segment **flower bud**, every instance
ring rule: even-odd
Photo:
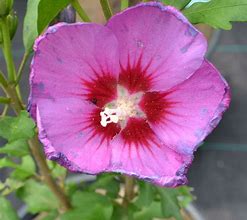
[[[72,23],[76,22],[76,13],[74,8],[70,5],[68,6],[64,9],[64,10],[60,12],[59,17],[59,21],[61,22]]]
[[[7,21],[9,29],[10,39],[12,40],[16,32],[18,24],[18,20],[17,16],[15,12],[13,12],[7,16]]]
[[[0,17],[3,17],[8,15],[12,9],[13,5],[13,0],[0,0]]]

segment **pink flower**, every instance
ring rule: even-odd
[[[112,17],[105,26],[91,23],[59,24],[49,28],[47,32],[36,40],[35,53],[32,64],[30,103],[29,107],[31,115],[37,120],[40,140],[44,144],[46,156],[73,171],[95,174],[102,172],[118,172],[138,177],[163,186],[172,187],[186,183],[186,172],[193,158],[193,153],[197,147],[219,122],[223,113],[229,105],[230,99],[228,85],[217,70],[204,58],[207,46],[206,41],[202,34],[192,26],[184,16],[174,8],[153,2],[138,5]]]

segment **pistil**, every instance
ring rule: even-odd
[[[140,92],[133,94],[129,94],[127,90],[123,87],[122,86],[118,86],[117,91],[117,99],[112,102],[107,104],[102,112],[100,112],[101,120],[100,124],[104,127],[111,123],[119,123],[122,128],[126,126],[128,118],[133,117],[145,117],[145,116],[144,112],[140,109],[139,104],[143,94],[144,93]]]

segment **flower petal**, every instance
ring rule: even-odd
[[[116,92],[116,87],[119,71],[119,58],[118,43],[116,38],[108,28],[101,25],[80,23],[74,24],[65,24],[60,24],[50,27],[46,33],[37,39],[34,47],[35,53],[31,66],[32,70],[30,80],[31,87],[30,104],[30,110],[33,117],[35,116],[36,103],[41,99],[48,97],[52,99],[75,97],[79,96],[85,100],[89,100],[95,104],[101,106],[115,98]]]
[[[146,114],[151,127],[155,133],[166,145],[180,153],[191,155],[196,148],[213,129],[219,122],[224,111],[228,108],[230,101],[229,88],[227,84],[220,74],[208,61],[204,61],[204,62],[198,71],[192,76],[184,82],[168,91],[169,92],[157,93],[152,92],[146,94],[140,104],[142,109]]]
[[[169,6],[165,6],[157,2],[140,4],[114,16],[110,19],[107,25],[115,34],[119,40],[120,54],[120,60],[122,68],[119,78],[121,83],[133,92],[151,90],[155,91],[166,90],[185,80],[197,70],[202,64],[206,50],[207,44],[203,35],[191,25],[185,17],[178,11],[174,8]]]
[[[82,172],[93,174],[103,172],[109,165],[111,155],[110,140],[118,133],[120,129],[116,124],[112,124],[103,130],[100,124],[99,112],[100,110],[94,105],[77,98],[74,99],[70,98],[61,98],[55,101],[49,99],[43,100],[38,103],[37,119],[39,130],[39,137],[45,148],[45,152],[48,158],[57,161],[62,165],[73,171]]]
[[[184,174],[191,159],[191,157],[180,155],[176,152],[163,144],[162,143],[153,132],[148,124],[144,119],[130,118],[125,128],[112,140],[112,152],[111,165],[107,171],[114,172],[118,172],[136,176],[159,185],[170,187],[174,187],[178,185],[185,184],[187,180]]]

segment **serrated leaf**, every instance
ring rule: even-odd
[[[161,207],[163,215],[163,217],[168,218],[174,217],[177,220],[183,220],[183,219],[180,212],[180,207],[177,196],[178,196],[178,193],[176,189],[164,188],[157,188],[161,198]]]
[[[67,171],[66,169],[55,162],[53,161],[47,160],[47,163],[49,167],[52,172],[52,176],[55,178],[59,178],[62,179],[66,177]]]
[[[153,185],[150,184],[146,182],[140,181],[138,182],[139,186],[139,194],[137,199],[134,204],[141,208],[144,206],[148,206],[153,202],[155,195],[156,191]]]
[[[51,211],[49,214],[48,212],[46,216],[41,219],[44,220],[58,220],[58,214],[57,210],[53,210],[55,211]]]
[[[22,199],[27,205],[27,210],[31,213],[35,214],[44,211],[49,211],[54,210],[59,208],[59,204],[56,197],[54,195],[47,186],[35,181],[36,180],[29,179],[31,180],[26,181],[25,185],[19,190],[17,192],[18,197]]]
[[[4,189],[5,188],[5,184],[4,183],[0,181],[0,191]]]
[[[32,50],[33,44],[38,35],[37,23],[38,17],[38,7],[40,0],[28,0],[27,5],[26,15],[25,16],[23,26],[23,41],[26,53],[30,53]]]
[[[1,158],[0,161],[0,168],[4,168],[7,167],[14,168],[18,167],[18,165],[8,158],[4,157],[6,158]]]
[[[29,177],[35,175],[35,173],[36,169],[35,164],[31,156],[24,156],[26,157],[22,157],[22,161],[21,162],[11,174],[11,177],[21,180],[24,180]]]
[[[4,168],[7,167],[12,168],[15,170],[11,173],[11,177],[18,179],[23,180],[33,175],[35,175],[35,165],[33,159],[29,156],[24,156],[26,157],[22,157],[20,165],[14,162],[8,158],[4,158],[0,159],[0,168]]]
[[[203,23],[207,24],[215,28],[220,28],[224,29],[229,30],[232,28],[231,22],[238,21],[247,21],[247,1],[245,0],[212,0],[208,2],[196,3],[195,3],[190,7],[184,10],[183,11],[184,15],[194,24]]]
[[[135,212],[134,215],[134,220],[151,220],[155,218],[162,218],[163,216],[162,214],[160,202],[152,202],[150,205],[142,208],[141,211]]]
[[[58,0],[60,1],[54,0],[40,0],[40,3],[38,7],[38,33],[42,33],[42,32],[53,19],[57,16],[59,12],[67,6],[70,2],[70,0]]]
[[[19,219],[15,210],[12,206],[10,202],[5,198],[1,196],[0,197],[0,220],[17,220]]]
[[[114,219],[123,220],[134,220],[134,213],[139,211],[139,208],[132,203],[129,203],[128,206],[123,206],[115,203],[113,208],[113,212],[111,220],[116,220]]]
[[[93,192],[78,192],[73,195],[72,199],[72,203],[74,208],[74,210],[69,211],[63,215],[62,214],[61,220],[79,220],[83,219],[92,220],[99,220],[97,219],[106,220],[110,220],[111,218],[112,213],[113,209],[112,205],[109,199],[106,197]]]
[[[178,197],[179,204],[181,208],[184,208],[188,206],[186,205],[189,205],[195,198],[192,194],[193,188],[186,186],[182,186],[177,188],[179,194]]]
[[[116,198],[119,192],[119,184],[116,179],[116,176],[112,174],[104,174],[97,176],[97,180],[90,185],[89,188],[91,190],[95,191],[97,189],[105,189],[107,194],[108,195],[113,198]]]
[[[175,7],[180,10],[186,7],[186,5],[188,5],[191,0],[162,0],[162,2],[166,5],[170,5]]]
[[[18,139],[20,140],[15,140],[8,143],[2,147],[0,147],[0,154],[6,154],[10,156],[14,156],[21,157],[29,154],[28,146],[27,141],[23,139]]]
[[[0,136],[6,139],[11,142],[19,139],[29,139],[33,137],[35,133],[35,125],[33,121],[29,116],[29,115],[26,111],[22,111],[17,117],[14,117],[6,116],[0,119]]]
[[[115,204],[113,207],[113,213],[111,219],[112,220],[118,219],[119,220],[131,220],[134,218],[131,216],[129,216],[129,210],[122,206]]]
[[[66,169],[58,164],[57,163],[53,169],[52,168],[52,173],[53,177],[58,178],[65,178],[67,171]]]
[[[4,195],[4,196],[9,194],[13,192],[14,191],[15,191],[24,185],[24,182],[23,181],[19,181],[15,179],[7,178],[4,184],[3,183],[3,188],[1,189],[4,189],[1,194]]]

